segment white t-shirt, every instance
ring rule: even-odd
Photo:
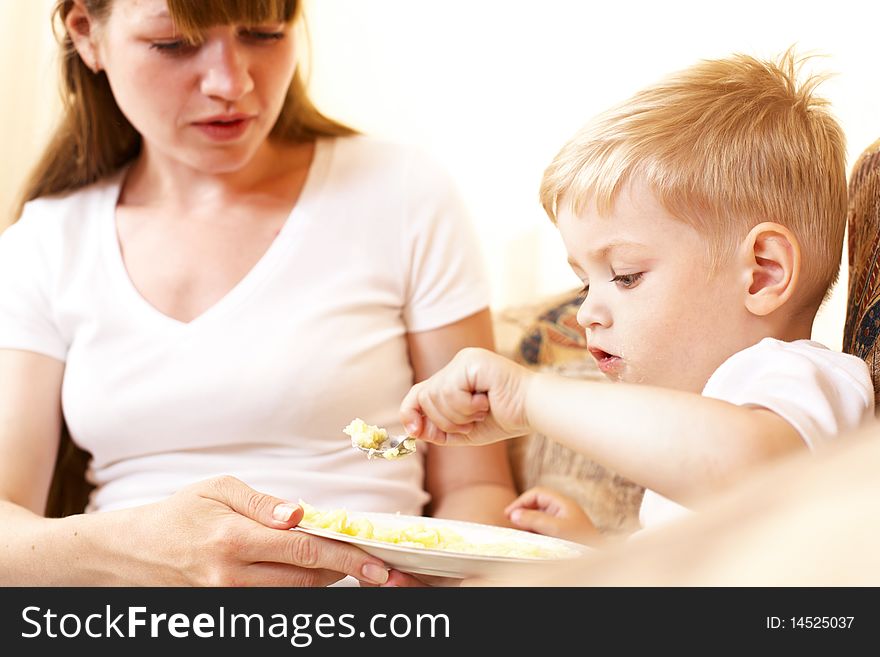
[[[815,449],[840,434],[856,428],[873,415],[874,393],[869,371],[864,361],[855,356],[830,350],[818,342],[807,340],[788,342],[766,338],[757,344],[733,355],[714,372],[704,387],[702,395],[743,406],[763,407],[774,412],[793,426],[810,449]],[[690,513],[686,508],[650,490],[646,490],[640,510],[640,521],[643,528],[651,528]]]
[[[224,298],[196,319],[186,324],[162,314],[139,295],[126,273],[116,234],[115,208],[125,172],[69,195],[27,203],[22,218],[0,237],[0,347],[38,352],[66,362],[62,393],[63,413],[74,441],[93,454],[89,477],[97,486],[89,510],[108,510],[160,500],[188,484],[216,474],[233,474],[258,490],[294,501],[301,498],[317,506],[418,514],[429,498],[423,489],[423,460],[420,455],[394,462],[365,459],[341,430],[356,416],[399,434],[398,407],[413,381],[405,334],[433,329],[459,320],[488,307],[489,289],[473,228],[448,176],[416,151],[363,137],[319,139],[304,190],[281,231],[261,260]]]

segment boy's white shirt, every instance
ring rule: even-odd
[[[874,394],[870,373],[864,361],[856,356],[834,351],[815,341],[805,340],[786,342],[767,337],[760,342],[731,356],[711,375],[701,395],[743,406],[762,407],[774,412],[791,424],[801,436],[809,449],[814,450],[839,435],[854,429],[873,416]],[[640,510],[640,522],[643,529],[653,528],[691,513],[687,508],[668,499],[651,490],[646,490]]]

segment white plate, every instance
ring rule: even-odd
[[[382,560],[390,567],[409,573],[456,578],[510,576],[518,573],[526,574],[536,568],[571,558],[577,558],[590,552],[589,548],[572,542],[513,529],[453,520],[385,513],[347,512],[348,520],[367,519],[376,527],[399,529],[417,524],[448,529],[458,534],[470,544],[513,543],[535,546],[559,553],[559,558],[489,556],[444,550],[406,546],[343,534],[324,529],[299,526],[294,529],[315,535],[356,545],[366,552]]]

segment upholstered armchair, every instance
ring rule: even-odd
[[[46,507],[46,517],[62,517],[83,512],[87,504],[89,495],[93,487],[86,481],[86,471],[90,457],[88,453],[78,448],[71,440],[65,426],[62,433],[60,445]]]
[[[508,442],[508,451],[517,488],[521,491],[538,485],[553,489],[574,498],[588,514],[596,527],[607,536],[624,535],[638,529],[638,513],[644,489],[573,450],[567,448],[542,435],[537,433]],[[585,332],[577,323],[576,314],[583,300],[580,291],[572,291],[531,306],[508,309],[495,318],[500,352],[529,367],[569,377],[590,380],[605,380],[587,349]],[[512,344],[505,345],[505,335],[517,336]]]
[[[880,358],[878,354],[877,338],[880,333],[880,139],[864,151],[854,167],[849,184],[848,236],[849,280],[843,351],[856,355],[865,360],[870,369],[876,396],[880,391]]]

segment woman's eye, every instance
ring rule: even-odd
[[[585,284],[580,290],[579,292],[579,296],[581,297],[585,297],[588,295],[589,291],[589,284]]]
[[[612,278],[612,282],[625,289],[632,288],[641,280],[643,273],[639,272],[639,273],[620,275],[616,275]]]
[[[183,55],[194,51],[198,46],[185,40],[177,40],[173,41],[157,41],[152,43],[150,47],[158,52],[169,55]]]
[[[246,38],[256,41],[263,42],[269,42],[282,40],[286,36],[285,32],[277,31],[251,30],[244,30],[241,34]]]

